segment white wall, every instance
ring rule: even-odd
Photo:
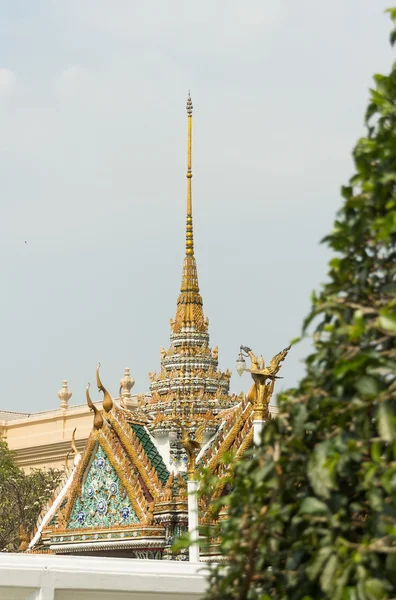
[[[1,553],[0,558],[0,600],[197,600],[203,597],[206,588],[205,565],[196,563],[165,561],[121,559],[113,558],[15,554]]]

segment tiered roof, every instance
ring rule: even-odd
[[[210,348],[208,328],[208,319],[204,316],[202,299],[199,288],[196,260],[194,253],[191,181],[192,177],[191,158],[192,128],[192,103],[189,95],[187,103],[188,131],[186,244],[180,292],[177,303],[175,320],[171,320],[170,346],[167,350],[161,349],[161,365],[159,374],[150,372],[150,389],[152,396],[149,402],[142,407],[152,420],[150,427],[153,434],[175,430],[176,421],[193,433],[202,423],[207,422],[207,438],[217,430],[216,416],[222,411],[236,404],[237,400],[235,396],[230,396],[229,391],[231,372],[227,369],[224,373],[218,369],[218,347]],[[183,450],[175,443],[172,449],[172,460],[175,465],[183,458]]]

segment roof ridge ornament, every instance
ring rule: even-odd
[[[90,386],[89,382],[86,388],[86,397],[88,406],[94,413],[94,428],[98,430],[102,428],[104,423],[103,418],[100,412],[94,404],[90,396],[89,390]]]
[[[103,408],[106,412],[110,412],[113,406],[113,400],[110,394],[107,390],[103,385],[100,378],[99,371],[101,365],[99,362],[98,365],[96,369],[96,379],[98,390],[103,392],[104,396],[102,404]]]
[[[60,391],[59,389],[58,396],[61,401],[61,406],[60,404],[61,409],[68,409],[68,402],[72,396],[72,392],[69,390],[67,380],[63,380],[61,389]]]

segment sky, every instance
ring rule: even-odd
[[[186,96],[190,89],[193,102],[193,201],[195,248],[201,291],[213,346],[219,345],[219,367],[232,370],[231,389],[236,392],[249,389],[249,376],[237,377],[235,364],[240,344],[247,345],[268,360],[300,333],[302,321],[310,309],[310,296],[326,279],[330,251],[319,242],[330,230],[341,200],[339,191],[353,173],[351,150],[364,131],[363,117],[374,73],[388,73],[395,55],[389,44],[390,20],[383,10],[390,4],[381,0],[299,0],[202,0],[194,3],[177,0],[0,0],[0,369],[3,388],[0,409],[32,412],[57,408],[62,380],[67,379],[73,395],[70,404],[83,404],[85,385],[94,381],[96,364],[100,361],[103,384],[116,396],[125,366],[131,368],[136,394],[148,391],[148,371],[159,371],[160,347],[169,347],[169,318],[174,317],[181,278],[184,249],[186,181]],[[292,348],[282,370],[278,391],[296,384],[304,372],[303,359],[311,346],[308,339]]]

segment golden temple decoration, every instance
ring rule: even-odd
[[[143,522],[143,524],[149,526],[154,524],[154,514],[155,502],[151,502],[148,508],[148,510],[146,516]]]
[[[253,436],[254,432],[252,427],[246,435],[245,435],[241,444],[237,451],[236,457],[236,460],[239,460],[240,458],[248,448],[252,445],[253,441]]]
[[[181,444],[185,450],[187,455],[187,471],[189,479],[193,479],[195,475],[195,463],[196,455],[200,448],[201,448],[202,442],[196,439],[191,439],[188,430],[184,428],[180,422],[177,422],[177,424],[181,429],[182,436],[181,439]],[[197,434],[199,435],[199,430],[197,430]],[[205,425],[206,428],[206,422]]]
[[[109,416],[109,420],[114,430],[119,437],[121,442],[128,454],[133,464],[139,473],[143,481],[152,497],[157,500],[162,489],[162,485],[155,470],[136,435],[129,426],[128,436],[125,432],[125,428],[118,422],[119,414],[116,419],[112,413]],[[147,468],[150,465],[150,470],[154,469],[152,475],[150,475]]]
[[[191,189],[192,167],[192,111],[193,107],[191,98],[189,93],[186,106],[188,118],[188,130],[187,161],[187,217],[186,240],[186,255],[194,255],[193,246],[193,238],[192,215],[192,198]]]
[[[113,406],[113,400],[111,396],[107,390],[103,385],[101,381],[99,373],[100,363],[99,363],[96,369],[96,378],[98,390],[103,392],[104,396],[102,405],[105,412],[110,412]]]
[[[163,494],[164,501],[171,501],[173,496],[173,488],[175,475],[174,471],[172,471],[166,483]]]
[[[67,452],[65,459],[64,468],[63,470],[65,474],[69,472],[69,460],[70,452]]]
[[[89,392],[90,385],[89,382],[86,388],[86,397],[88,406],[94,413],[94,427],[97,431],[98,430],[102,428],[104,423],[103,418],[100,412],[96,407],[92,401]]]
[[[209,343],[208,322],[203,313],[203,302],[199,290],[197,269],[194,252],[192,195],[191,185],[192,175],[192,102],[189,94],[187,104],[187,190],[185,254],[180,292],[178,299],[175,319],[171,321],[170,345],[168,350],[160,347],[161,363],[160,370],[149,372],[151,397],[147,398],[143,409],[150,418],[149,429],[155,438],[157,434],[174,433],[179,421],[188,431],[188,435],[193,435],[203,422],[213,434],[218,425],[213,420],[217,414],[236,404],[236,398],[231,400],[229,390],[231,373],[228,369],[222,373],[218,368],[218,345],[211,349]],[[169,446],[171,464],[184,469],[185,453],[177,435]],[[188,454],[191,473],[194,458],[190,442],[199,442],[196,437],[192,439],[184,437],[185,450]],[[208,420],[204,416],[208,411],[212,412],[212,424],[208,427]]]
[[[192,111],[193,107],[190,95],[189,94],[187,101],[188,131],[187,150],[187,205],[186,228],[186,253],[183,267],[182,282],[179,295],[175,320],[171,322],[171,326],[174,333],[178,332],[184,327],[195,327],[197,331],[206,332],[207,328],[203,313],[203,305],[202,298],[199,293],[198,277],[196,263],[194,253],[193,228],[191,179],[192,179]]]
[[[251,373],[254,383],[248,392],[247,397],[254,409],[254,420],[264,420],[269,418],[269,404],[273,393],[275,381],[279,378],[276,374],[280,371],[281,364],[287,356],[291,346],[287,347],[272,358],[268,367],[265,367],[264,359],[255,355],[250,348],[241,346],[241,351],[245,352],[251,359],[251,369],[246,369]]]
[[[75,437],[76,429],[75,427],[72,433],[71,444],[71,448],[74,454],[74,456],[77,456],[78,452],[75,441]]]
[[[187,497],[187,484],[183,478],[182,474],[179,472],[177,476],[178,488],[178,498],[181,500],[185,500]]]

